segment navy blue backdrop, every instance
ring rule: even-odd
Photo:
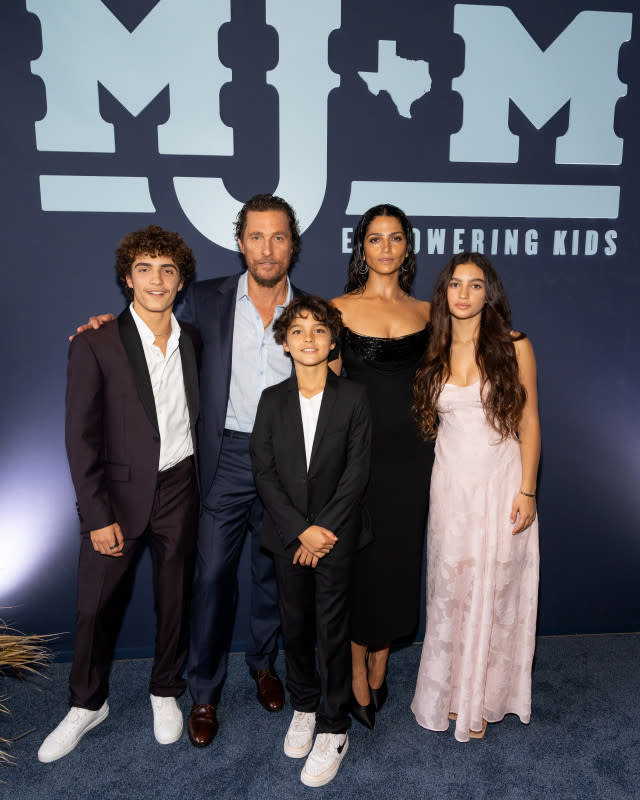
[[[640,447],[638,343],[638,269],[640,33],[635,1],[514,0],[508,5],[406,0],[329,0],[307,4],[285,0],[4,0],[0,14],[2,213],[3,301],[0,499],[0,606],[14,607],[1,613],[29,632],[73,630],[78,527],[62,439],[67,336],[91,313],[120,310],[124,303],[113,270],[113,252],[122,234],[153,222],[181,233],[197,253],[199,279],[228,274],[241,267],[232,237],[234,213],[254,192],[278,192],[295,206],[305,229],[295,284],[328,297],[342,293],[352,228],[367,206],[394,201],[410,215],[420,244],[416,295],[428,299],[437,272],[455,251],[480,248],[494,259],[512,301],[514,327],[530,334],[538,357],[543,443],[539,501],[542,558],[539,633],[634,631],[640,627],[638,568],[640,545]],[[152,644],[153,614],[147,558],[142,561],[120,642],[121,652],[143,652]],[[246,604],[241,602],[234,638],[238,647],[245,639]]]

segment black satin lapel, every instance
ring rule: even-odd
[[[315,433],[310,462],[310,468],[316,454],[330,420],[336,400],[337,392],[336,382],[340,379],[329,369],[324,390]]]
[[[155,403],[148,369],[141,340],[134,321],[128,307],[117,319],[120,337],[129,361],[140,400],[154,429],[159,432]]]
[[[295,376],[289,380],[286,408],[283,409],[285,416],[284,421],[285,423],[284,428],[288,433],[290,440],[290,448],[292,455],[292,466],[296,475],[300,474],[306,476],[307,472],[304,434],[297,382]]]
[[[198,370],[194,346],[190,336],[186,331],[181,330],[179,341],[179,347],[180,351],[184,384],[191,428],[195,430],[196,423],[199,415],[199,401]]]

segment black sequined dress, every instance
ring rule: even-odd
[[[398,339],[384,339],[356,334],[348,328],[344,329],[340,347],[344,368],[348,377],[367,386],[373,419],[371,473],[365,501],[372,521],[375,540],[358,554],[355,565],[352,622],[352,639],[358,643],[375,647],[406,638],[415,632],[419,618],[421,565],[429,497],[429,485],[435,447],[422,439],[409,408],[413,402],[412,385],[414,376],[428,342],[431,328],[427,326],[424,330]]]

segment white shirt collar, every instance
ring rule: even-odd
[[[135,323],[139,334],[142,339],[152,345],[155,341],[156,337],[149,327],[136,311],[135,311],[133,301],[130,305],[130,311]],[[171,334],[169,338],[169,342],[176,342],[179,340],[180,332],[180,327],[178,322],[172,312],[171,319]]]

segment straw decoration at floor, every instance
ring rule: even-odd
[[[5,620],[0,618],[0,677],[8,675],[24,679],[30,674],[35,675],[40,675],[52,659],[52,654],[46,644],[57,638],[57,634],[51,634],[39,635],[35,634],[27,635],[9,626]],[[10,747],[12,741],[0,736],[0,766],[11,763],[14,757],[4,749]],[[0,699],[0,714],[11,714],[10,710],[4,703],[8,695],[3,695]]]

